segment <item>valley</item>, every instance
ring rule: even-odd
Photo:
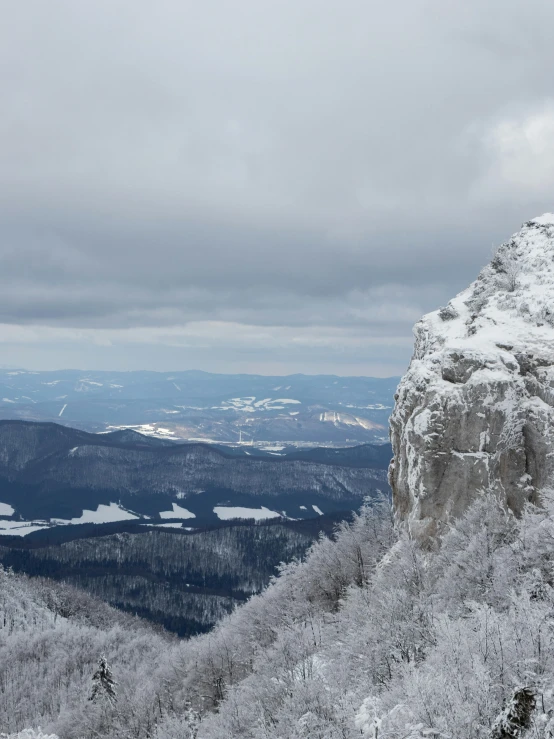
[[[196,371],[167,373],[145,372],[87,372],[75,370],[36,372],[15,369],[0,371],[0,419],[54,422],[93,432],[113,431],[130,428],[155,438],[235,445],[273,450],[274,446],[350,446],[366,443],[384,443],[388,441],[387,424],[399,378],[380,378],[295,375],[284,377],[269,377],[258,375],[219,375]]]

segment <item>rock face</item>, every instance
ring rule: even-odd
[[[394,458],[388,471],[397,518],[406,522],[415,536],[423,540],[440,532],[448,518],[459,516],[476,497],[489,489],[496,492],[514,512],[519,512],[526,501],[540,501],[541,493],[554,485],[554,214],[547,214],[523,224],[522,230],[501,246],[474,283],[439,310],[424,316],[415,327],[415,347],[411,364],[398,389],[390,426]]]

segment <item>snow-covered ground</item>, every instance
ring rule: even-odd
[[[129,425],[108,425],[105,432],[100,433],[107,433],[115,431],[131,429],[137,431],[137,432],[146,436],[150,436],[160,438],[179,439],[180,437],[176,436],[175,431],[172,430],[154,423],[147,423],[149,424]]]
[[[247,396],[243,397],[238,397],[223,401],[220,406],[212,406],[211,410],[237,410],[249,412],[262,411],[283,410],[286,405],[295,404],[301,404],[301,401],[289,398],[264,398],[257,401],[256,396]]]
[[[48,522],[33,522],[11,521],[0,520],[0,535],[21,536],[25,536],[31,533],[48,527]]]
[[[71,524],[96,523],[96,524],[138,519],[139,516],[124,509],[118,504],[112,502],[108,505],[100,504],[96,511],[88,510],[85,509],[80,517],[69,520],[59,519],[54,519],[53,522],[57,524]]]
[[[182,507],[173,502],[172,505],[173,511],[163,511],[159,514],[162,519],[169,519],[174,518],[185,519],[194,518],[197,516],[185,508]]]
[[[1,503],[0,501],[0,515],[3,516],[12,516],[15,512],[12,506],[6,503]]]
[[[282,516],[281,514],[270,510],[263,506],[259,508],[216,506],[213,510],[220,520],[230,520],[240,518],[253,518],[256,520],[261,520],[273,518]]]

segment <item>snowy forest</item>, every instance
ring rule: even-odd
[[[219,619],[233,610],[234,606],[265,587],[281,562],[302,556],[321,530],[332,531],[334,517],[322,517],[312,520],[287,522],[236,523],[205,530],[182,531],[154,529],[137,533],[124,533],[76,539],[56,545],[40,546],[21,537],[19,548],[0,545],[0,565],[34,576],[44,576],[73,585],[123,610],[150,620],[183,637],[209,631]]]
[[[492,495],[479,498],[441,537],[440,547],[427,550],[396,526],[387,499],[365,506],[352,522],[340,524],[333,538],[323,536],[311,546],[304,560],[286,564],[267,589],[225,617],[211,633],[183,641],[145,622],[122,613],[71,587],[2,570],[0,593],[0,727],[10,737],[54,736],[63,739],[193,739],[247,738],[252,739],[413,739],[432,736],[459,739],[554,736],[554,498],[546,498],[540,508],[529,504],[518,518]]]

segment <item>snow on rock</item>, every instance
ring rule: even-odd
[[[472,284],[442,308],[423,317],[415,327],[415,347],[411,364],[399,387],[391,420],[391,435],[394,457],[389,474],[396,514],[420,539],[435,534],[450,517],[460,516],[474,498],[487,489],[492,489],[516,512],[529,500],[539,500],[541,491],[552,485],[554,470],[554,214],[548,214],[525,223],[520,231],[503,244]]]

